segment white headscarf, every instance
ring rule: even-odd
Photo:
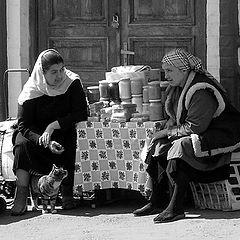
[[[28,80],[25,84],[22,91],[19,96],[18,98],[18,102],[21,106],[27,100],[37,98],[44,95],[51,96],[55,96],[63,94],[67,91],[72,82],[76,79],[80,79],[79,75],[78,75],[74,73],[69,70],[65,69],[64,73],[65,73],[61,83],[56,87],[55,87],[48,85],[44,76],[43,71],[41,59],[44,54],[49,51],[53,51],[59,54],[60,55],[55,49],[48,49],[42,52],[41,52],[35,64],[32,72],[31,75]]]

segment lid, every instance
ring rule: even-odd
[[[160,81],[152,81],[147,84],[149,85],[159,85],[160,87]]]
[[[142,97],[143,95],[144,94],[140,94],[136,95],[132,95],[132,97]]]
[[[157,99],[151,100],[149,99],[150,104],[152,102],[161,102],[161,99]]]
[[[123,103],[121,104],[124,108],[133,107],[137,107],[137,105],[136,104],[128,103]]]
[[[125,81],[130,81],[130,78],[126,78],[128,77],[124,78],[121,78],[120,81],[127,80]]]
[[[137,81],[142,82],[142,78],[140,77],[133,77],[129,79],[132,81]]]
[[[99,86],[90,86],[86,88],[89,89],[91,90],[92,89],[99,89]]]
[[[108,84],[108,81],[106,80],[101,80],[100,79],[99,84]]]
[[[114,84],[119,83],[120,80],[119,79],[115,79],[113,80],[109,80],[108,83],[111,84],[111,83]]]

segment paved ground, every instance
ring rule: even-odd
[[[8,208],[0,217],[0,239],[9,240],[65,240],[130,240],[173,240],[177,239],[190,240],[240,240],[240,211],[231,212],[227,212],[208,210],[197,210],[192,208],[188,208],[186,214],[187,218],[173,223],[154,224],[152,220],[154,216],[136,217],[132,216],[132,211],[142,205],[142,202],[136,199],[118,201],[92,209],[88,203],[76,210],[63,211],[58,206],[58,213],[54,215],[50,214],[43,215],[39,212],[29,212],[23,216],[15,217],[10,216],[10,211]]]

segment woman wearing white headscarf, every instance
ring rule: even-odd
[[[226,92],[217,80],[208,72],[203,67],[200,59],[182,49],[174,49],[165,55],[162,60],[162,67],[165,73],[165,77],[169,84],[167,90],[167,98],[165,104],[165,109],[168,115],[168,120],[164,129],[156,133],[152,140],[146,160],[148,166],[147,170],[153,182],[153,190],[150,202],[142,208],[134,211],[135,216],[139,216],[160,213],[154,220],[155,223],[174,221],[185,217],[184,213],[183,204],[184,196],[190,181],[207,182],[219,181],[228,178],[230,173],[229,169],[230,163],[230,152],[240,147],[240,114],[230,103],[226,96]],[[169,204],[164,201],[166,197],[163,192],[164,190],[164,180],[167,176],[170,181],[173,185],[174,189]]]
[[[76,134],[75,123],[87,120],[87,106],[86,99],[79,76],[65,68],[63,59],[59,53],[53,49],[49,49],[40,53],[30,76],[18,98],[18,121],[17,128],[13,136],[14,150],[14,163],[13,170],[17,178],[17,183],[14,205],[11,211],[11,215],[20,215],[24,213],[26,209],[26,203],[28,192],[29,180],[31,175],[39,175],[48,174],[52,168],[53,162],[57,165],[62,166],[68,171],[68,177],[64,179],[62,184],[63,208],[68,209],[75,207],[75,203],[73,197],[73,188],[75,161],[76,145]]]

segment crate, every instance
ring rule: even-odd
[[[195,206],[196,208],[205,209],[210,209],[228,211],[234,211],[240,209],[240,152],[234,152],[232,154],[230,168],[231,166],[231,170],[229,179],[221,181],[210,183],[201,183],[191,182],[190,185],[192,192],[194,200]]]

